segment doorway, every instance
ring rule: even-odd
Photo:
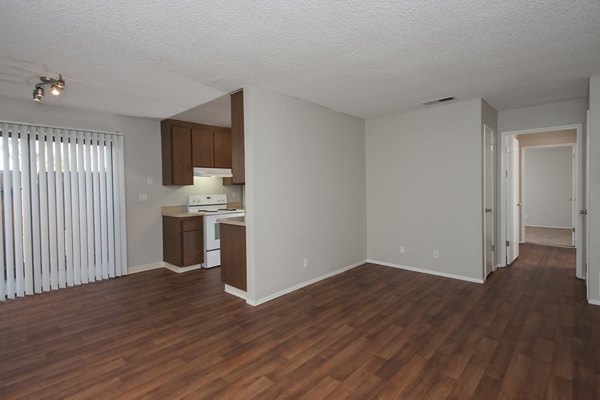
[[[579,213],[584,195],[583,179],[584,171],[580,163],[581,155],[585,155],[583,142],[581,125],[572,125],[520,131],[502,132],[500,136],[501,147],[500,165],[498,177],[499,199],[499,245],[499,266],[508,266],[519,257],[519,243],[533,242],[545,245],[561,245],[576,247],[576,275],[580,278],[584,278],[583,265],[583,233],[581,229],[582,219]]]
[[[550,136],[544,133],[525,135],[518,135],[515,139],[519,142],[520,154],[520,188],[516,193],[521,197],[517,200],[521,210],[520,231],[525,234],[520,236],[520,242],[558,247],[575,247],[575,211],[576,189],[575,168],[576,146],[576,129],[562,131],[560,136]],[[531,141],[545,143],[554,141],[558,138],[570,142],[562,144],[529,145]],[[514,201],[511,196],[507,196],[507,205]]]

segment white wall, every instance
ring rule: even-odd
[[[569,228],[573,227],[572,215],[573,161],[573,146],[562,146],[560,147],[524,148],[522,169],[524,177],[523,182],[524,222],[526,226],[535,226]]]
[[[280,292],[366,259],[365,164],[364,121],[332,110],[257,87],[244,88],[245,124],[247,236],[248,252],[248,296],[251,301],[259,301]],[[303,268],[303,258],[308,258],[309,268]]]
[[[366,127],[367,181],[367,218],[368,258],[372,260],[434,271],[440,273],[455,275],[474,280],[481,280],[483,276],[482,207],[482,100],[478,99],[380,118],[367,120]],[[439,249],[440,259],[433,259],[433,249]],[[400,246],[405,246],[405,254],[400,253]]]
[[[587,103],[585,99],[578,99],[561,102],[546,104],[537,106],[498,111],[498,128],[500,132],[534,129],[577,124],[583,124],[586,117]]]
[[[220,180],[216,178],[197,178],[195,186],[175,187],[162,187],[161,145],[159,120],[144,118],[137,118],[85,111],[61,107],[53,106],[50,98],[45,104],[0,97],[0,120],[33,123],[83,129],[94,129],[108,131],[118,131],[124,134],[125,160],[125,175],[127,218],[128,263],[129,268],[136,266],[162,261],[162,227],[160,209],[161,205],[182,205],[186,203],[188,195],[194,193],[227,193],[231,200],[234,195],[241,199],[241,187],[223,187]],[[148,193],[148,202],[138,202],[138,193]],[[153,178],[153,185],[147,185],[147,178]]]
[[[589,198],[588,211],[589,233],[589,266],[590,278],[589,282],[590,288],[590,299],[596,302],[600,302],[600,207],[600,75],[590,78],[589,102],[590,116],[589,130],[590,134],[589,141],[589,152],[590,156],[589,161]]]

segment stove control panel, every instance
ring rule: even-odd
[[[217,205],[227,205],[227,194],[215,194],[213,195],[190,195],[188,199],[188,206],[196,206]]]

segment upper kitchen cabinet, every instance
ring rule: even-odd
[[[244,126],[243,91],[241,90],[232,94],[231,95],[231,130],[232,152],[232,184],[245,184],[245,165],[244,142]]]
[[[192,141],[192,161],[193,167],[219,168],[232,169],[232,137],[231,130],[227,128],[205,126],[207,128],[199,129],[192,129],[191,133]]]
[[[216,130],[213,132],[214,144],[214,168],[223,168],[232,169],[232,133],[230,129],[225,130],[227,131],[220,131]]]
[[[190,128],[185,126],[174,124],[178,121],[168,120],[162,120],[161,125],[162,153],[163,185],[193,185],[193,172],[191,154],[191,141]]]
[[[193,167],[232,169],[232,144],[231,129],[228,128],[169,119],[161,121],[162,147],[163,177],[163,185],[193,185]]]

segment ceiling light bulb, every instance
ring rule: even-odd
[[[51,93],[56,96],[60,94],[60,90],[58,85],[54,84],[51,87]]]
[[[40,102],[44,96],[44,89],[40,87],[36,87],[33,92],[33,99],[38,102]]]

